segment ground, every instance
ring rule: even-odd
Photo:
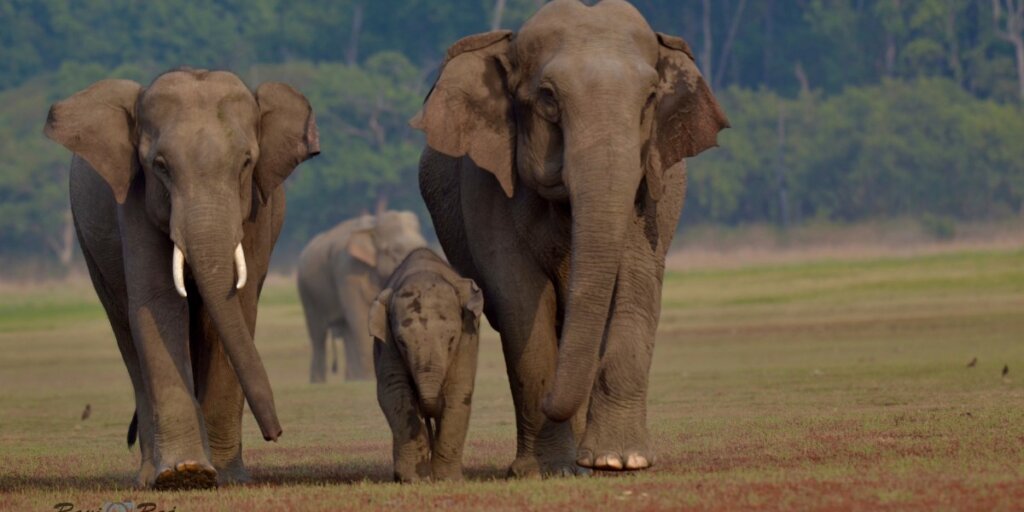
[[[159,510],[236,510],[443,509],[631,510],[808,509],[851,510],[1016,509],[1024,505],[1024,250],[1005,248],[910,256],[745,264],[726,268],[689,268],[669,273],[651,380],[649,422],[658,457],[656,467],[644,473],[571,479],[508,481],[502,477],[514,454],[514,420],[499,344],[493,332],[484,336],[466,460],[467,483],[401,486],[390,482],[390,433],[375,401],[374,383],[307,384],[309,351],[295,290],[287,278],[272,281],[261,305],[258,344],[271,377],[285,434],[279,443],[264,443],[250,414],[245,417],[245,457],[255,479],[254,485],[199,492],[139,492],[130,487],[139,451],[126,448],[125,434],[133,410],[130,386],[108,326],[88,285],[80,282],[0,288],[0,510],[52,510],[60,502],[73,502],[76,510],[98,509],[107,501],[153,502]],[[91,404],[91,417],[80,420],[85,404]]]

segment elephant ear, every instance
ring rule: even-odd
[[[484,300],[483,295],[481,290],[472,279],[468,279],[460,278],[456,285],[460,298],[463,303],[463,329],[464,333],[470,333],[474,334],[479,332],[479,319],[483,310]]]
[[[375,268],[377,267],[377,250],[373,235],[370,230],[356,232],[351,236],[345,250],[355,259]]]
[[[255,94],[260,111],[259,141],[260,149],[260,156],[254,171],[254,182],[260,195],[261,201],[264,205],[271,195],[291,174],[299,164],[320,153],[318,128],[312,108],[305,96],[287,84],[275,82],[261,84]]]
[[[468,156],[479,167],[493,174],[508,197],[514,194],[514,175],[515,128],[511,99],[506,82],[506,58],[513,32],[505,30],[469,36],[455,43],[448,51],[438,79],[425,101],[423,108],[411,121],[412,126],[425,132],[428,146],[439,152],[452,157]]]
[[[655,200],[659,199],[664,189],[662,179],[664,172],[686,158],[695,156],[707,149],[717,146],[717,134],[723,129],[729,127],[729,122],[707,83],[697,67],[691,50],[683,39],[659,33],[657,35],[660,45],[657,69],[660,77],[652,129],[654,133],[648,153],[646,174],[648,190]]]
[[[135,135],[135,114],[137,100],[143,89],[137,82],[126,80],[102,80],[64,100],[53,105],[50,109],[44,130],[44,134],[81,157],[91,165],[110,186],[118,203],[124,203],[131,181],[138,169],[138,162]]]
[[[392,290],[388,288],[382,291],[374,301],[370,308],[368,321],[369,333],[373,338],[387,342],[390,336],[390,332],[387,305],[390,301]]]

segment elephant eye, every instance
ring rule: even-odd
[[[538,92],[536,103],[536,107],[538,112],[543,118],[552,123],[558,123],[560,120],[560,109],[553,89],[548,86],[542,86]]]
[[[653,106],[655,102],[657,99],[657,94],[656,92],[652,92],[649,96],[645,103],[645,105],[644,109],[646,110]]]
[[[653,108],[657,99],[657,92],[652,92],[648,97],[641,112],[641,122],[642,124],[646,122],[648,118],[653,112]]]
[[[169,172],[168,167],[166,161],[163,156],[159,156],[154,159],[152,166],[153,171],[159,175],[165,178],[169,178]]]
[[[251,154],[247,152],[244,160],[241,169],[243,172],[251,166],[253,162]]]

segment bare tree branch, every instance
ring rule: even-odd
[[[491,28],[492,31],[498,30],[501,26],[503,18],[506,2],[506,0],[495,0],[494,14],[492,19]]]
[[[1019,87],[1020,100],[1024,101],[1024,0],[992,0],[993,8],[993,19],[995,26],[995,34],[1000,38],[1012,44],[1014,48]]]
[[[703,41],[702,61],[703,72],[709,79],[713,78],[712,56],[713,46],[711,15],[711,7],[710,0],[703,0],[703,17],[702,21]]]
[[[357,64],[358,60],[359,40],[363,23],[363,8],[362,4],[356,3],[354,10],[349,42],[346,52],[346,63],[350,66]]]
[[[740,0],[736,11],[733,17],[729,31],[718,60],[719,66],[717,71],[712,80],[712,87],[716,88],[724,77],[724,73],[727,67],[726,63],[731,53],[731,50],[737,34],[740,22],[744,12],[747,0]]]

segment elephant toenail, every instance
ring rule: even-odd
[[[648,462],[646,458],[640,455],[636,454],[630,454],[627,459],[626,466],[629,469],[642,469],[648,467]]]
[[[602,455],[597,458],[595,465],[596,468],[602,469],[621,470],[622,468],[622,461],[619,457],[612,455]]]

